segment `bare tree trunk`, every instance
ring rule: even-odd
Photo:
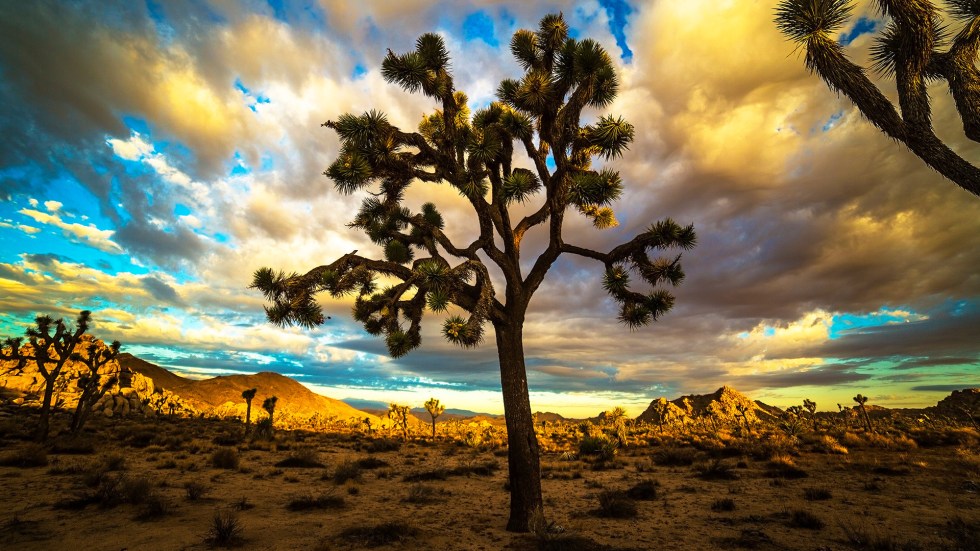
[[[245,431],[245,435],[248,435],[250,430],[250,424],[251,404],[251,400],[247,400],[247,409],[246,416]]]
[[[534,430],[525,369],[522,336],[522,319],[512,319],[519,316],[513,316],[509,324],[494,323],[501,373],[501,378],[509,451],[508,455],[510,486],[510,515],[506,530],[514,532],[527,532],[531,530],[534,519],[543,516],[543,505],[540,476],[539,448]]]

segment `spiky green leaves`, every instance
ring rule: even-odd
[[[598,172],[591,171],[576,173],[573,177],[569,192],[569,202],[577,206],[592,205],[607,205],[616,200],[621,196],[623,189],[622,181],[617,171],[609,169],[604,169]]]
[[[443,336],[450,342],[464,348],[470,348],[478,346],[482,342],[483,336],[482,322],[476,318],[472,317],[465,319],[459,316],[451,316],[445,320],[443,327]]]
[[[523,203],[541,188],[541,182],[534,173],[529,170],[521,168],[513,169],[512,174],[503,180],[503,194],[505,202],[518,202]]]
[[[620,157],[628,148],[629,144],[633,141],[635,132],[634,126],[620,117],[614,117],[610,115],[604,115],[594,124],[586,126],[583,130],[582,136],[588,145],[596,150],[598,154],[606,159]]]
[[[694,246],[696,239],[692,226],[682,227],[669,219],[654,223],[648,230],[630,242],[629,247],[621,248],[617,263],[607,266],[602,283],[603,287],[620,306],[619,320],[632,330],[655,321],[670,310],[674,303],[674,296],[668,291],[657,286],[664,284],[677,285],[685,278],[680,263],[680,254],[672,258],[660,257],[650,259],[648,252],[653,249],[665,250],[671,248],[689,249]],[[632,283],[631,273],[638,275],[642,283],[652,289],[646,295],[631,289]]]
[[[777,5],[775,21],[777,28],[792,41],[805,44],[817,39],[828,40],[833,33],[840,29],[849,18],[855,6],[851,0],[784,0]]]
[[[442,38],[436,34],[428,33],[421,36],[417,41],[415,51],[399,55],[389,51],[382,64],[382,75],[387,81],[398,84],[406,90],[413,93],[420,90],[428,96],[440,98],[448,93],[451,87],[451,78],[448,73],[449,56]]]

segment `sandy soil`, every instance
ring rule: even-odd
[[[733,452],[718,460],[694,450],[694,466],[656,465],[657,445],[621,450],[613,463],[601,471],[569,454],[543,457],[543,486],[550,529],[533,536],[505,532],[509,504],[505,451],[472,449],[453,442],[412,441],[390,451],[369,451],[371,440],[361,435],[279,433],[279,442],[219,446],[233,439],[240,427],[229,422],[161,419],[141,422],[96,420],[88,437],[95,450],[80,454],[47,452],[47,466],[0,466],[0,549],[186,550],[207,549],[220,542],[208,541],[216,513],[233,514],[241,530],[240,548],[262,550],[315,549],[361,549],[373,542],[343,534],[348,529],[400,521],[384,533],[402,539],[381,548],[469,550],[524,549],[772,549],[805,550],[852,549],[965,549],[963,533],[980,527],[976,449],[950,446],[906,450],[852,449],[845,455],[802,452],[787,459],[806,476]],[[601,493],[627,489],[652,480],[657,494],[653,500],[628,500],[637,510],[634,518],[597,517]],[[32,448],[21,429],[29,423],[15,414],[0,418],[0,458],[30,457]],[[731,472],[736,479],[704,480],[699,471],[720,460],[722,477]],[[277,463],[290,458],[317,459],[324,467],[276,467]],[[294,511],[299,499],[323,497],[322,507]],[[220,451],[239,460],[235,468],[220,468]],[[337,483],[336,474],[354,474],[360,461],[359,476]],[[190,498],[196,488],[205,495]]]

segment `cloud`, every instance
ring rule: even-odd
[[[58,208],[50,209],[53,214],[45,213],[32,209],[22,209],[18,212],[42,224],[54,226],[61,229],[68,238],[77,243],[88,245],[103,251],[111,253],[121,253],[123,249],[112,239],[116,233],[112,230],[102,230],[91,224],[67,223],[57,214]],[[59,208],[61,203],[49,201],[44,204],[56,203]]]

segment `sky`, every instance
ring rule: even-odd
[[[622,173],[626,191],[614,207],[621,225],[600,232],[579,216],[567,216],[566,241],[607,251],[664,216],[695,225],[700,243],[682,260],[688,277],[676,291],[676,307],[659,322],[633,332],[616,321],[616,305],[601,288],[601,266],[588,260],[562,257],[532,301],[523,332],[532,408],[583,418],[620,405],[636,416],[656,397],[710,392],[726,384],[767,403],[785,407],[809,398],[828,411],[864,393],[872,404],[894,407],[930,406],[954,389],[980,386],[980,200],[944,180],[901,146],[878,133],[851,104],[804,70],[801,54],[774,29],[774,1],[591,1],[521,2],[484,0],[374,2],[185,0],[0,2],[0,224],[0,336],[20,336],[37,313],[73,318],[79,309],[93,310],[93,335],[120,340],[127,351],[191,377],[271,371],[287,374],[326,396],[420,405],[432,395],[451,408],[501,413],[499,372],[492,338],[475,350],[458,349],[439,337],[440,317],[427,314],[421,348],[395,360],[350,317],[351,299],[323,299],[324,311],[333,318],[318,329],[276,328],[265,321],[262,295],[247,288],[255,269],[265,266],[302,273],[357,248],[362,256],[381,256],[367,237],[347,227],[363,195],[341,196],[322,173],[338,153],[338,139],[322,122],[377,108],[406,131],[437,106],[384,81],[380,70],[385,51],[406,52],[422,32],[439,32],[451,50],[454,79],[474,110],[490,103],[499,80],[521,74],[508,48],[514,30],[535,26],[546,13],[562,11],[575,38],[594,37],[616,60],[621,94],[604,112],[622,116],[636,126],[636,139],[623,157],[608,164]],[[934,123],[938,134],[970,162],[980,162],[976,144],[967,141],[943,83],[933,83]],[[472,214],[455,190],[419,183],[406,201],[434,200],[445,215],[449,235],[472,235]],[[852,60],[866,62],[874,33],[884,26],[866,1],[837,37]],[[545,241],[540,233],[528,235],[524,259]],[[880,87],[894,99],[894,82],[881,78]]]

